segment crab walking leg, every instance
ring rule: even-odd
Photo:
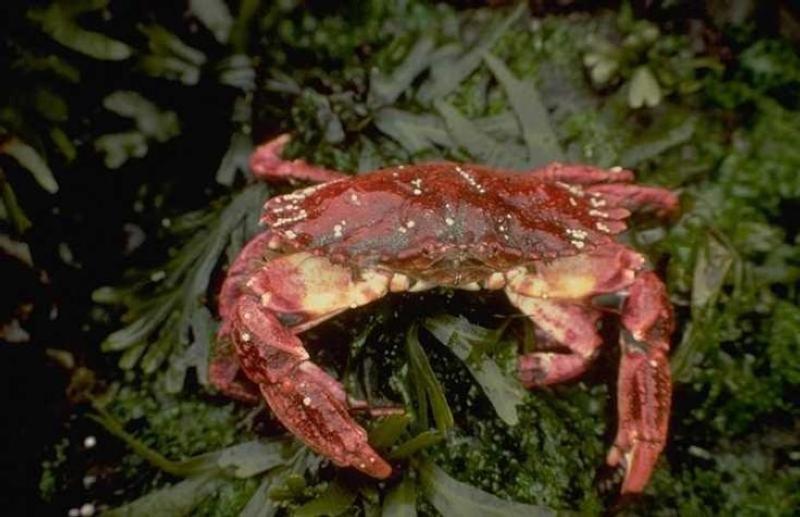
[[[321,183],[349,177],[345,174],[313,165],[301,159],[285,160],[281,158],[282,150],[292,137],[288,134],[283,134],[262,144],[255,149],[250,158],[250,167],[253,173],[257,178],[267,181],[281,181],[292,180],[315,183]]]
[[[560,345],[569,349],[569,353],[542,351],[520,355],[518,364],[519,378],[523,385],[530,388],[558,383],[573,379],[583,373],[593,360],[602,341],[597,331],[597,322],[601,316],[598,310],[566,302],[553,301],[521,295],[508,289],[507,294],[511,303],[515,306],[550,337]]]
[[[634,176],[632,172],[628,170],[620,168],[604,169],[582,164],[564,164],[557,162],[552,162],[541,168],[529,171],[539,177],[551,181],[560,181],[572,184],[590,185],[598,183],[612,183],[629,182],[634,181]]]
[[[592,253],[563,258],[546,264],[538,264],[535,271],[512,275],[506,288],[508,299],[525,314],[554,341],[569,349],[572,353],[537,352],[521,356],[519,360],[520,380],[528,387],[551,384],[571,379],[584,372],[593,359],[602,340],[597,330],[597,323],[600,318],[600,311],[589,306],[588,301],[595,294],[622,291],[631,284],[638,269],[643,265],[644,259],[636,253],[622,246],[607,246]]]
[[[676,194],[664,188],[652,187],[620,183],[610,183],[608,184],[598,184],[589,186],[586,191],[591,194],[599,194],[614,206],[623,207],[635,212],[651,212],[660,217],[667,217],[675,213],[679,206],[679,200]]]
[[[673,315],[664,284],[653,272],[644,272],[637,276],[629,291],[629,295],[623,307],[621,344],[622,352],[618,383],[618,396],[619,428],[614,444],[607,458],[608,464],[612,466],[623,465],[626,470],[621,493],[640,493],[646,485],[666,441],[671,401],[671,380],[668,359],[669,341],[674,325]]]
[[[258,387],[241,374],[241,369],[234,345],[228,333],[224,337],[217,338],[209,364],[208,376],[211,383],[220,391],[230,397],[249,404],[257,404],[261,399]]]
[[[256,298],[242,296],[233,315],[232,334],[242,367],[250,379],[256,383],[271,409],[284,426],[316,452],[331,459],[337,466],[352,466],[375,478],[386,478],[391,472],[391,466],[377,454],[368,443],[366,431],[351,418],[343,387],[339,383],[311,361],[299,338],[281,323],[273,313],[261,305]]]

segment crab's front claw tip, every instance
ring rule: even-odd
[[[392,467],[367,444],[361,451],[355,453],[352,458],[349,458],[351,466],[364,473],[374,478],[381,479],[387,479],[392,473]]]
[[[340,384],[315,365],[306,361],[294,367],[277,382],[263,384],[259,387],[276,416],[291,432],[317,453],[327,457],[337,466],[355,468],[375,478],[384,479],[391,475],[392,467],[369,445],[367,432],[352,418],[346,396]]]
[[[624,476],[621,489],[621,494],[636,494],[641,493],[648,482],[660,454],[662,448],[653,443],[637,442],[625,451],[616,445],[612,447],[607,457],[607,464],[613,467],[618,467],[624,469]]]

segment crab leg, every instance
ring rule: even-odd
[[[591,254],[560,259],[547,264],[539,264],[534,272],[523,272],[512,276],[506,288],[506,293],[511,303],[517,307],[551,338],[561,346],[568,349],[571,353],[536,352],[519,357],[519,372],[522,383],[528,387],[547,385],[571,379],[584,372],[595,356],[602,341],[597,331],[600,312],[589,305],[588,300],[592,295],[619,291],[629,286],[633,280],[636,270],[643,265],[643,257],[621,246],[608,246]]]
[[[621,357],[618,385],[619,430],[607,460],[611,466],[621,465],[625,470],[622,493],[640,492],[646,484],[666,440],[670,404],[671,384],[667,356],[673,324],[672,310],[663,284],[652,271],[642,271],[644,260],[640,255],[621,246],[611,246],[590,254],[560,259],[537,267],[536,271],[512,275],[506,288],[508,298],[542,330],[572,353],[537,352],[521,356],[519,361],[521,381],[528,387],[540,386],[574,378],[585,370],[601,344],[596,325],[600,313],[589,305],[593,296],[606,293],[629,293],[622,309]]]
[[[610,169],[604,169],[582,164],[564,164],[557,162],[552,162],[542,168],[531,171],[537,177],[545,179],[549,181],[560,181],[572,184],[576,184],[589,185],[599,183],[611,183],[630,182],[634,180],[634,176],[631,171],[618,167]]]
[[[590,185],[586,190],[589,194],[600,194],[610,205],[626,208],[634,212],[651,212],[660,217],[666,217],[676,212],[679,205],[678,197],[672,192],[662,188],[620,183]]]
[[[621,493],[639,493],[647,483],[660,453],[665,446],[671,402],[671,381],[668,360],[669,341],[674,325],[672,309],[668,299],[665,286],[653,272],[645,272],[638,275],[630,289],[628,298],[623,306],[621,344],[622,352],[618,384],[618,395],[619,429],[613,446],[606,461],[612,466],[621,464],[626,468]]]
[[[261,397],[257,386],[241,374],[240,362],[237,356],[235,347],[230,337],[230,330],[232,321],[226,322],[229,329],[228,334],[219,335],[212,352],[208,372],[209,379],[214,386],[227,396],[249,404],[257,404]]]
[[[553,384],[573,379],[583,373],[594,358],[602,341],[597,331],[597,322],[600,316],[599,311],[583,306],[525,296],[507,290],[510,301],[526,315],[559,345],[568,349],[569,353],[542,351],[521,355],[518,362],[519,378],[523,385],[529,388]]]
[[[345,174],[313,165],[301,159],[285,160],[281,158],[282,150],[292,137],[288,134],[283,134],[262,144],[255,149],[250,158],[250,167],[255,177],[268,181],[298,181],[316,183],[321,183],[349,177]]]

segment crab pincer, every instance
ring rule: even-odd
[[[351,416],[346,394],[340,384],[310,360],[308,354],[297,337],[254,299],[246,299],[237,305],[231,334],[242,366],[252,381],[256,383],[265,399],[276,416],[291,432],[319,454],[329,458],[338,466],[351,466],[377,478],[387,478],[392,469],[369,445],[366,432]]]

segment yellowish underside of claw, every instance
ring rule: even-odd
[[[391,272],[380,269],[365,269],[355,276],[350,268],[335,264],[325,257],[302,252],[280,258],[286,268],[286,282],[297,285],[297,306],[313,320],[321,320],[348,309],[363,306],[391,292],[420,292],[437,286],[433,283],[420,279],[415,280],[404,274]],[[520,295],[538,298],[580,299],[592,294],[596,286],[596,281],[589,270],[582,269],[579,260],[572,264],[567,260],[557,267],[541,268],[535,272],[526,272],[526,268],[516,268],[510,271],[493,273],[480,283],[472,282],[456,286],[461,289],[472,290],[505,288]],[[269,293],[263,293],[261,302],[268,307],[272,298]]]
[[[593,293],[596,282],[593,276],[577,274],[560,274],[553,277],[544,277],[533,275],[519,277],[510,283],[511,288],[518,293],[533,297],[542,298],[573,299],[581,299]]]
[[[350,269],[330,262],[327,258],[305,253],[297,253],[283,259],[293,266],[292,282],[302,285],[298,302],[303,311],[313,317],[320,317],[349,308],[353,308],[367,304],[385,295],[389,291],[390,274],[373,270],[366,270],[362,272],[359,279],[354,279]]]

